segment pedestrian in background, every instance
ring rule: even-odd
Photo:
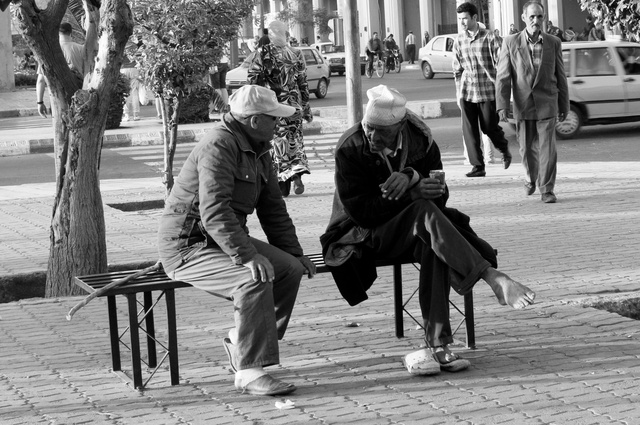
[[[588,41],[604,41],[605,39],[605,35],[602,24],[599,20],[598,22],[596,22],[594,26],[590,31],[587,37]]]
[[[460,5],[457,9],[458,19],[464,31],[456,37],[453,50],[455,57],[453,63],[457,94],[460,105],[462,121],[463,138],[469,157],[469,161],[473,167],[466,177],[482,177],[486,176],[485,163],[481,146],[481,131],[489,137],[494,145],[502,154],[502,162],[505,169],[510,166],[512,158],[504,132],[500,126],[496,112],[495,91],[495,82],[501,42],[494,33],[481,26],[478,22],[478,11],[476,6],[469,1]]]
[[[306,66],[305,61],[300,50],[291,48],[287,39],[287,28],[285,24],[279,21],[274,21],[269,24],[269,33],[270,43],[262,46],[249,67],[247,80],[251,84],[255,84],[267,87],[275,92],[279,102],[295,107],[295,113],[291,116],[278,118],[276,134],[272,142],[274,163],[278,177],[281,190],[284,197],[288,196],[293,185],[295,194],[302,194],[305,189],[302,179],[302,175],[310,173],[308,162],[304,149],[304,144],[302,127],[304,119],[310,123],[313,119],[309,103],[309,92],[306,74]]]
[[[545,11],[543,6],[536,2],[528,1],[523,8],[522,20],[526,23],[526,29],[519,34],[508,36],[505,40],[502,47],[496,84],[497,108],[501,120],[507,123],[507,113],[513,98],[513,114],[516,121],[516,132],[526,176],[524,187],[526,196],[532,195],[538,185],[543,203],[555,203],[557,199],[554,190],[557,171],[557,159],[555,126],[557,121],[563,121],[569,109],[569,100],[567,80],[564,67],[561,42],[558,38],[542,32],[542,28]]]
[[[128,78],[130,91],[125,100],[125,104],[123,108],[123,121],[138,121],[140,118],[140,96],[139,89],[142,83],[136,63],[137,62],[132,61],[125,55],[120,71],[122,75],[126,76]]]
[[[210,70],[210,78],[211,84],[216,94],[215,99],[210,108],[215,112],[219,112],[223,113],[227,112],[228,106],[228,93],[226,85],[226,76],[229,69],[229,59],[220,47],[216,48],[216,51],[221,55],[218,63],[212,66]]]
[[[518,30],[513,23],[509,25],[511,26],[510,27],[508,35],[517,34],[519,32]]]
[[[410,65],[415,63],[415,36],[414,36],[412,31],[409,31],[409,33],[405,39],[405,46],[407,57],[409,61]]]
[[[428,31],[424,31],[424,33],[422,41],[422,45],[423,47],[427,45],[431,38],[429,33]]]

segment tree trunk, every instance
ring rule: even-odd
[[[170,100],[163,100],[162,112],[163,114],[163,122],[166,122],[165,118],[171,111],[171,116],[167,124],[163,125],[164,151],[164,156],[163,183],[165,187],[165,199],[168,198],[174,184],[173,165],[177,142],[178,132],[178,121],[180,112],[180,108],[184,96],[180,90],[176,96]],[[174,103],[170,108],[166,108],[165,105],[170,102]]]
[[[133,22],[130,10],[125,0],[103,0],[99,11],[84,0],[87,29],[84,51],[85,73],[84,83],[75,78],[64,58],[57,36],[60,23],[68,5],[68,0],[50,0],[47,9],[38,9],[32,0],[23,0],[17,7],[17,15],[23,36],[41,65],[50,92],[53,118],[56,179],[56,191],[51,224],[50,247],[45,296],[51,297],[82,293],[73,284],[73,276],[106,272],[107,258],[104,216],[99,183],[99,164],[105,125],[110,100],[117,83],[125,45],[132,32]],[[99,40],[96,28],[99,18],[100,22]]]
[[[75,122],[103,122],[102,126],[93,127],[85,125],[79,125],[67,132],[68,143],[57,155],[61,168],[57,182],[57,191],[54,203],[50,235],[50,251],[45,292],[45,297],[86,293],[71,283],[76,275],[107,272],[107,251],[106,247],[104,213],[99,183],[99,166],[105,117],[99,117],[97,94],[77,91],[69,115],[75,117]],[[56,139],[64,140],[66,129],[56,128]]]

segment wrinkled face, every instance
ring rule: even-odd
[[[394,150],[396,146],[396,143],[400,129],[402,124],[400,123],[388,126],[384,126],[365,123],[363,126],[366,137],[372,152],[380,152],[387,148]]]
[[[471,16],[468,12],[457,13],[459,23],[461,27],[464,31],[475,32],[477,29],[477,21],[478,15]]]
[[[250,118],[249,124],[253,130],[255,139],[260,142],[264,142],[272,140],[276,130],[277,118],[269,115],[259,114],[261,115],[255,115]]]
[[[526,31],[530,34],[536,34],[541,31],[545,16],[544,10],[541,5],[536,4],[532,4],[527,7],[521,18],[526,25]]]

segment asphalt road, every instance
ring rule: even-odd
[[[584,127],[578,138],[570,140],[557,140],[559,162],[584,162],[586,168],[591,161],[640,161],[640,150],[638,146],[637,136],[640,131],[640,123]],[[160,178],[159,168],[162,161],[162,146],[157,146],[103,149],[100,175],[102,179],[129,179],[155,177]],[[0,186],[34,183],[51,182],[55,180],[53,154],[32,154],[30,155],[4,157],[0,158]],[[443,154],[462,155],[460,118],[444,118],[427,121]],[[329,156],[329,150],[337,140],[340,134],[311,136],[306,138],[309,147],[313,142],[318,150],[326,152],[320,155]],[[519,166],[520,158],[514,132],[509,126],[505,126],[505,132],[510,141],[511,150],[514,155],[514,165]],[[192,148],[193,144],[178,145],[175,168],[176,175],[182,163]],[[310,157],[311,167],[326,166],[327,161],[314,163],[314,159]]]

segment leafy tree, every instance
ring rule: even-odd
[[[40,64],[50,90],[54,132],[54,144],[56,179],[56,190],[50,232],[50,248],[45,295],[49,297],[83,293],[72,284],[73,276],[105,272],[107,268],[104,214],[99,185],[99,163],[109,102],[118,77],[126,42],[132,32],[133,21],[126,0],[83,0],[74,2],[83,4],[86,35],[84,53],[85,70],[89,70],[83,81],[71,71],[64,57],[59,43],[58,30],[69,5],[70,0],[50,0],[45,8],[40,8],[35,0],[12,0],[12,11],[16,17],[22,36]]]
[[[640,40],[640,1],[636,0],[580,0],[580,5],[583,10],[589,10],[592,15],[602,17],[607,27],[614,28],[618,26],[626,38]]]
[[[319,35],[324,38],[333,32],[329,25],[330,20],[339,17],[333,12],[331,12],[325,8],[321,8],[313,9],[311,0],[291,0],[286,2],[286,7],[277,14],[278,20],[302,25],[303,27],[307,26],[311,26],[316,28]]]
[[[163,183],[168,196],[173,186],[173,161],[177,140],[178,120],[186,95],[206,86],[209,68],[220,60],[224,45],[237,38],[238,30],[245,18],[251,14],[254,4],[254,0],[186,0],[174,1],[136,0],[133,9],[136,22],[134,29],[134,39],[138,43],[126,51],[131,58],[137,61],[148,84],[156,96],[162,99],[164,155]]]

